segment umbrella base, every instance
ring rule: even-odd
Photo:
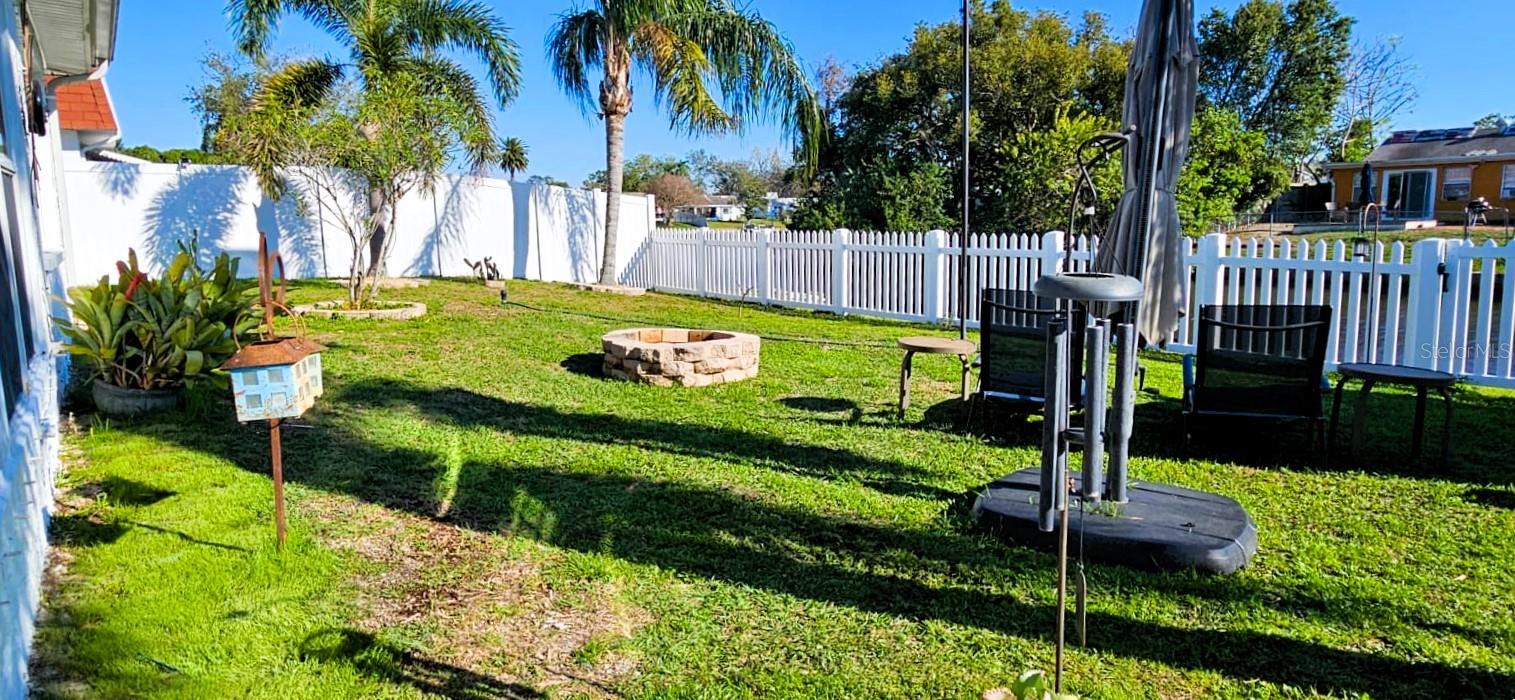
[[[1157,571],[1192,569],[1215,574],[1231,574],[1244,567],[1257,552],[1257,528],[1246,511],[1234,499],[1175,486],[1151,483],[1134,485],[1129,490],[1129,503],[1092,506],[1081,516],[1076,510],[1069,515],[1070,548],[1075,548],[1081,537],[1086,560]],[[1037,498],[1041,470],[1030,467],[992,482],[976,499],[972,511],[978,523],[1012,544],[1052,550],[1057,542],[1056,534],[1039,531]]]

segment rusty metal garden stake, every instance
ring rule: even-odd
[[[282,419],[298,416],[311,407],[324,388],[319,354],[323,347],[302,337],[278,338],[275,333],[274,320],[276,309],[285,308],[284,267],[280,255],[269,253],[266,237],[260,234],[258,261],[259,300],[262,307],[263,321],[259,341],[242,347],[222,366],[230,375],[239,421],[266,419],[268,424],[274,492],[277,545],[281,551],[286,541],[286,517],[282,453]],[[274,287],[274,267],[278,267],[279,285]]]
[[[269,419],[270,433],[270,442],[272,458],[272,473],[274,488],[275,505],[276,537],[277,549],[282,550],[286,540],[285,504],[284,500],[281,434],[281,419]]]

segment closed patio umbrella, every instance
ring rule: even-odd
[[[1152,344],[1169,339],[1187,308],[1186,276],[1182,256],[1182,234],[1174,191],[1187,154],[1197,92],[1198,75],[1197,42],[1193,32],[1193,0],[1146,0],[1128,67],[1123,116],[1125,125],[1134,129],[1123,158],[1125,190],[1096,258],[1096,270],[1135,277],[1143,282],[1144,294],[1132,319],[1139,334]]]
[[[1371,162],[1365,162],[1359,176],[1359,193],[1357,203],[1360,208],[1365,208],[1374,202],[1374,170]]]

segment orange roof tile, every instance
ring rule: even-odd
[[[117,131],[118,127],[103,83],[100,79],[70,83],[59,87],[54,91],[56,107],[62,128],[80,131]]]

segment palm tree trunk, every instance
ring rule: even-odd
[[[621,194],[623,186],[624,165],[623,161],[624,129],[625,113],[609,112],[605,115],[607,142],[607,197],[603,254],[599,278],[599,283],[603,285],[616,285],[616,249],[620,215]]]
[[[368,242],[369,250],[369,263],[366,276],[376,278],[382,274],[384,269],[384,254],[389,231],[385,217],[386,203],[386,198],[382,188],[372,187],[369,192],[369,216],[373,226],[373,230]]]

